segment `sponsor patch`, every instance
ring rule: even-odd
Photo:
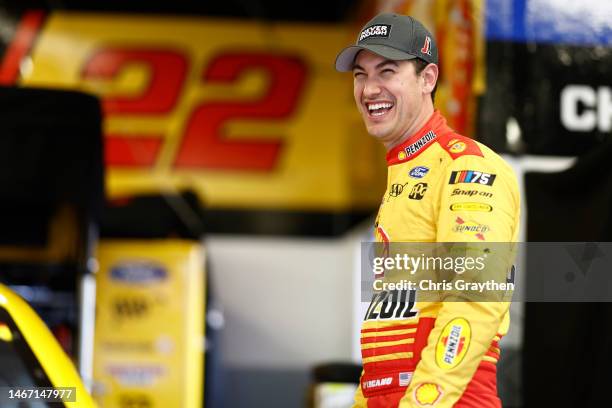
[[[401,290],[384,290],[373,294],[372,300],[365,314],[364,321],[376,320],[378,321],[387,320],[403,320],[417,316],[419,311],[415,308],[416,304],[416,290]]]
[[[484,185],[492,186],[497,175],[473,170],[462,170],[460,171],[455,171],[451,172],[451,175],[449,180],[449,184],[470,183],[474,183]]]
[[[373,25],[362,30],[359,37],[359,41],[362,41],[368,38],[374,37],[385,38],[389,37],[391,29],[391,25]]]
[[[489,192],[474,190],[465,190],[457,188],[456,188],[452,191],[451,196],[461,196],[472,197],[476,196],[480,197],[491,198],[493,197],[493,193]]]
[[[458,142],[449,147],[449,151],[452,153],[460,153],[464,151],[467,147],[467,145],[463,142]]]
[[[431,38],[428,36],[426,36],[424,42],[424,43],[421,49],[421,53],[431,56]]]
[[[441,388],[437,384],[431,383],[422,383],[415,389],[414,394],[414,400],[421,406],[434,406],[439,399],[443,393]]]
[[[417,183],[412,189],[409,195],[409,198],[415,200],[421,200],[424,196],[424,195],[428,188],[428,184],[426,183]]]
[[[389,198],[393,198],[397,197],[402,194],[403,191],[405,187],[408,183],[404,184],[395,183],[393,184],[392,184],[389,190]]]
[[[436,134],[431,130],[415,142],[405,148],[404,150],[407,156],[410,156],[415,154],[437,137]]]
[[[383,386],[387,386],[392,384],[392,377],[386,377],[384,378],[379,378],[377,379],[364,381],[362,384],[362,388],[364,389],[368,389],[377,388]]]
[[[406,159],[407,157],[406,153],[403,150],[398,153],[398,160],[400,160],[401,161]]]
[[[413,373],[411,372],[401,372],[403,373],[399,373],[399,386],[408,386],[412,378]]]
[[[469,347],[471,339],[471,328],[469,322],[463,318],[455,318],[445,325],[436,345],[436,364],[441,368],[445,370],[449,370],[459,365],[465,356]]]
[[[455,203],[449,206],[451,211],[466,211],[487,212],[492,212],[492,206],[488,204],[483,203],[469,202],[461,202],[459,203]]]
[[[460,233],[465,233],[470,235],[474,235],[478,240],[485,241],[486,239],[484,234],[490,230],[489,226],[484,224],[480,224],[473,222],[468,222],[461,218],[462,217],[457,217],[455,221],[455,225],[452,230],[452,231]]]
[[[420,179],[426,176],[430,169],[424,166],[419,166],[411,169],[409,173],[409,176],[416,179]]]

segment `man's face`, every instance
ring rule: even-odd
[[[373,136],[378,138],[388,149],[419,129],[414,129],[416,120],[423,107],[424,96],[423,91],[424,80],[415,73],[414,64],[408,61],[395,61],[387,59],[364,49],[357,55],[353,69],[354,81],[354,97],[358,108],[362,116],[368,132]]]

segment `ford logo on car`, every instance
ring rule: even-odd
[[[410,170],[409,175],[409,176],[413,178],[420,179],[424,177],[429,171],[429,168],[423,166],[419,166]]]

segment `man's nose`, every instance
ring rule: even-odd
[[[377,80],[373,79],[367,79],[364,85],[364,96],[367,98],[373,97],[379,95],[381,92],[381,88],[380,84]]]

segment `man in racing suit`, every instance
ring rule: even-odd
[[[419,22],[408,16],[381,14],[367,23],[361,31],[356,44],[343,50],[336,59],[336,70],[353,72],[355,101],[369,132],[387,147],[388,185],[374,226],[378,242],[515,242],[518,234],[519,198],[517,183],[511,168],[489,148],[452,130],[438,111],[433,109],[433,96],[438,75],[438,57],[434,38]],[[498,343],[509,327],[508,301],[474,302],[420,301],[417,291],[402,299],[411,299],[410,312],[381,317],[384,304],[373,303],[366,314],[361,333],[363,371],[355,402],[357,407],[501,407],[496,385],[496,365],[500,352]],[[448,355],[448,339],[451,328],[457,335],[461,345]]]

